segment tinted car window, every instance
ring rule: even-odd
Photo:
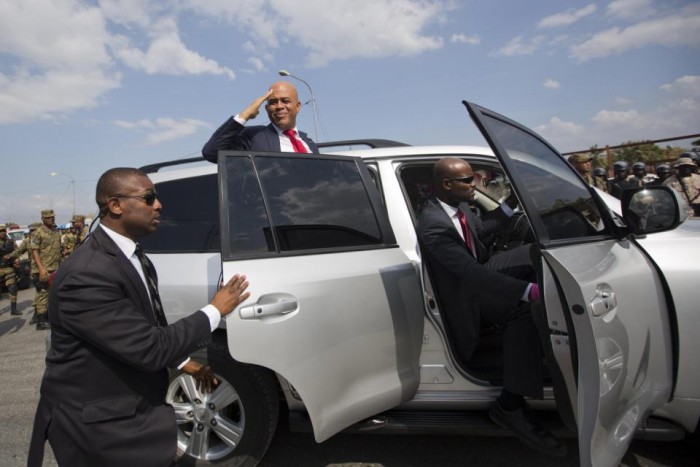
[[[228,204],[229,256],[245,256],[316,249],[343,248],[383,244],[382,235],[363,181],[353,160],[322,159],[301,157],[254,157],[227,157],[225,179]]]
[[[214,252],[220,250],[219,225],[218,214],[219,206],[216,174],[188,178],[158,183],[156,189],[163,207],[158,228],[155,233],[143,238],[140,242],[147,252]]]
[[[503,147],[512,161],[512,168],[522,187],[531,198],[542,221],[545,232],[540,232],[541,240],[571,239],[606,233],[606,226],[591,192],[584,182],[577,176],[573,170],[558,154],[536,137],[505,122],[489,116],[484,116],[483,122],[487,129]]]

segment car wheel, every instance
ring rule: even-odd
[[[194,378],[181,372],[174,373],[171,379],[165,400],[174,407],[177,421],[179,465],[230,467],[254,467],[266,452],[276,428],[279,409],[279,399],[274,377],[268,370],[255,366],[242,364],[233,360],[224,345],[214,344],[209,350],[209,363],[220,384],[209,394],[199,393]]]

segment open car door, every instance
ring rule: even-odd
[[[551,347],[544,351],[551,357],[551,366],[567,387],[554,387],[558,402],[571,408],[577,429],[581,465],[618,466],[640,422],[652,411],[670,399],[672,384],[672,353],[668,311],[661,280],[655,266],[631,238],[622,237],[606,207],[594,192],[552,146],[532,131],[502,116],[473,104],[464,102],[470,114],[500,161],[530,221],[538,245],[541,264],[536,264],[544,285],[543,294],[546,313],[538,327]]]
[[[223,278],[225,282],[235,273],[247,274],[251,297],[226,319],[229,351],[235,360],[272,369],[289,381],[304,402],[313,425],[316,440],[320,442],[352,424],[412,398],[419,384],[419,358],[423,329],[423,305],[417,273],[413,265],[397,245],[378,193],[362,160],[343,156],[308,155],[222,151],[219,156],[220,207]]]

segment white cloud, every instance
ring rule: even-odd
[[[120,85],[120,75],[112,70],[113,62],[104,44],[109,37],[104,19],[99,9],[77,1],[53,2],[49,0],[37,0],[30,2],[0,1],[0,52],[13,57],[12,65],[6,65],[6,70],[0,70],[0,124],[23,122],[39,119],[56,119],[76,110],[98,106],[101,95]]]
[[[671,83],[664,84],[660,86],[660,89],[670,93],[678,94],[684,97],[700,97],[700,76],[684,76]]]
[[[538,22],[537,27],[540,28],[552,28],[570,25],[594,13],[597,9],[595,4],[592,3],[582,8],[577,10],[570,9],[565,12],[555,14],[544,18]]]
[[[618,97],[614,100],[616,104],[626,106],[626,105],[630,105],[634,102],[630,99],[625,97]]]
[[[252,37],[256,50],[256,55],[260,56],[261,49],[271,50],[278,49],[282,43],[308,49],[307,64],[311,66],[322,66],[333,61],[360,57],[365,58],[378,58],[390,56],[409,56],[443,47],[444,40],[440,37],[428,35],[424,32],[428,25],[444,20],[445,13],[456,6],[449,0],[337,0],[330,2],[323,0],[307,0],[303,3],[295,0],[279,0],[240,2],[217,0],[202,2],[194,0],[186,0],[186,6],[215,19],[226,21]]]
[[[543,87],[550,89],[559,89],[561,85],[560,84],[559,82],[553,79],[549,78],[547,78],[543,83]]]
[[[465,34],[453,34],[450,39],[450,43],[462,43],[472,45],[476,45],[481,42],[481,38],[477,35],[473,35],[469,36]]]
[[[616,27],[598,33],[581,43],[570,47],[570,54],[580,62],[622,53],[632,49],[645,47],[651,45],[700,47],[700,36],[697,32],[700,28],[700,12],[698,8],[689,8],[681,14],[641,22],[623,29]]]
[[[144,119],[133,122],[118,120],[114,122],[116,126],[123,128],[136,130],[147,134],[147,143],[151,145],[156,145],[165,142],[185,137],[195,133],[199,128],[209,128],[210,124],[200,120],[188,118],[177,119],[169,118],[158,118],[154,120]]]
[[[610,127],[615,126],[626,125],[624,126],[640,127],[645,124],[644,120],[637,110],[621,111],[601,110],[590,120],[594,123]]]
[[[510,40],[507,44],[496,51],[496,55],[508,56],[529,55],[536,51],[541,45],[544,42],[545,36],[539,35],[541,36],[535,36],[529,43],[524,41],[523,36],[517,36]]]
[[[163,18],[153,25],[152,40],[147,51],[143,52],[137,48],[131,47],[127,42],[114,42],[115,53],[127,66],[151,74],[161,73],[174,75],[195,74],[193,75],[206,74],[225,75],[230,79],[235,79],[235,73],[229,68],[220,66],[216,61],[208,59],[195,52],[188,49],[181,41],[174,18]]]
[[[577,137],[585,133],[585,127],[568,121],[564,121],[557,117],[552,117],[549,122],[535,127],[535,130],[546,138],[556,135],[557,139]]]
[[[609,3],[606,9],[607,14],[611,16],[623,19],[631,19],[645,17],[652,15],[655,12],[653,7],[651,6],[652,0],[614,0]]]
[[[255,57],[251,57],[249,58],[248,58],[247,62],[251,64],[257,72],[267,71],[267,67],[265,66],[264,62],[261,58]]]

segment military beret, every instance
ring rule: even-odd
[[[81,215],[73,215],[71,222],[85,222],[85,216]]]
[[[53,209],[49,209],[47,210],[42,210],[41,213],[42,218],[55,217],[55,215]]]
[[[582,163],[591,161],[593,158],[590,154],[586,153],[579,153],[571,155],[568,159],[570,163]]]
[[[697,164],[689,157],[681,157],[674,163],[674,167],[687,166],[697,167]]]

